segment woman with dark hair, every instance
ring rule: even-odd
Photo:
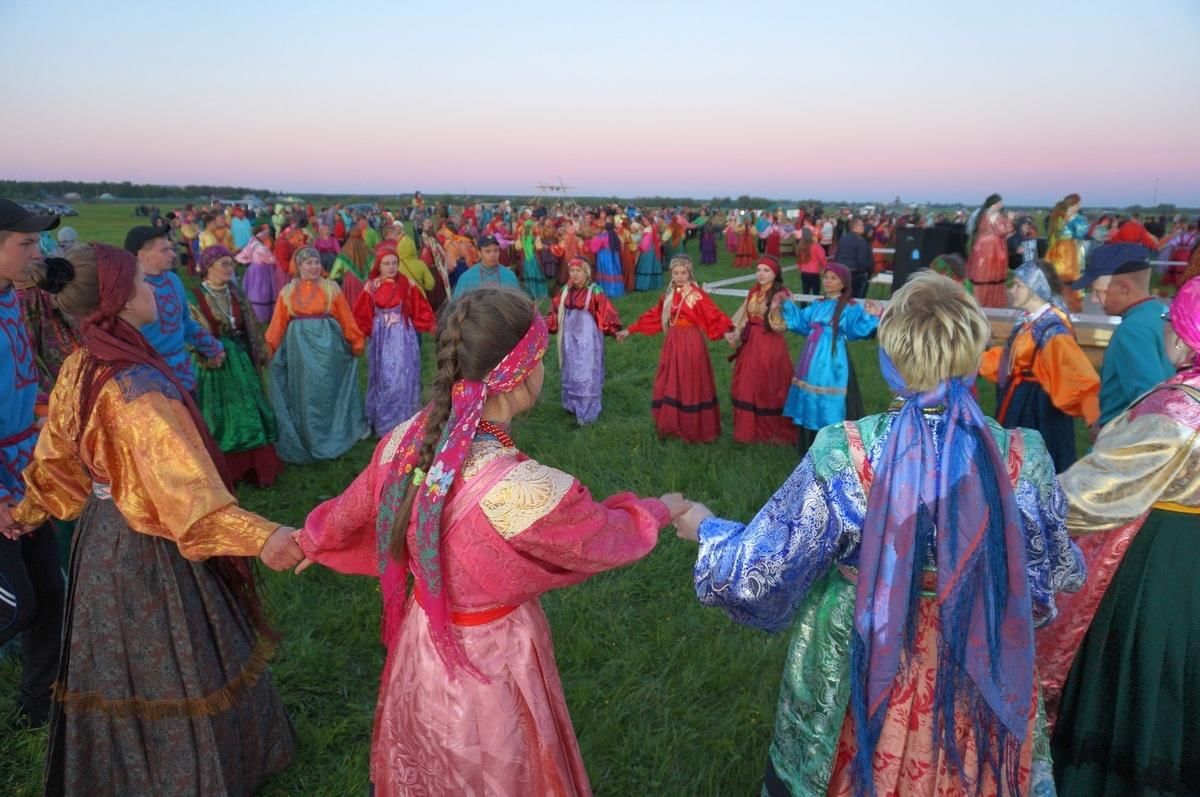
[[[1030,428],[1040,432],[1058,472],[1066,470],[1076,459],[1075,418],[1082,417],[1090,427],[1099,418],[1100,377],[1077,343],[1061,294],[1061,284],[1052,266],[1042,259],[1016,269],[1008,292],[1011,306],[1020,311],[1005,345],[985,351],[979,375],[997,384],[997,407],[995,417],[1006,428]]]
[[[266,668],[277,641],[264,619],[247,557],[257,557],[274,569],[290,568],[302,558],[287,529],[237,507],[220,452],[189,393],[138,330],[156,318],[156,300],[131,254],[102,244],[89,244],[67,252],[76,274],[56,298],[59,308],[81,320],[82,346],[64,362],[50,402],[50,413],[24,477],[28,490],[11,515],[23,530],[53,517],[79,520],[71,553],[70,587],[50,734],[45,794],[108,797],[131,795],[253,794],[268,776],[289,765],[294,747],[293,729]]]
[[[1045,259],[1053,265],[1065,287],[1079,279],[1084,265],[1084,242],[1088,229],[1087,219],[1080,213],[1081,198],[1077,193],[1067,195],[1055,205],[1047,219],[1049,243]],[[1067,287],[1063,292],[1069,312],[1079,312],[1083,304],[1078,292]]]
[[[264,393],[262,375],[270,361],[261,327],[248,299],[234,282],[235,260],[228,250],[218,245],[202,250],[199,262],[203,280],[192,289],[189,299],[194,315],[224,347],[225,357],[219,363],[198,358],[196,397],[207,427],[223,451],[233,482],[247,481],[259,487],[271,486],[284,468],[273,445],[278,435],[275,415]]]
[[[813,231],[810,227],[804,226],[801,231],[795,247],[796,266],[800,274],[802,292],[811,295],[820,295],[821,280],[820,276],[826,261],[826,254],[824,249],[820,244],[816,243]]]
[[[471,292],[447,305],[438,319],[436,376],[428,406],[381,440],[369,465],[341,496],[321,504],[309,515],[298,539],[308,559],[341,572],[379,578],[383,602],[383,638],[386,648],[370,763],[375,797],[421,794],[588,795],[590,787],[557,672],[550,630],[538,598],[543,593],[582,582],[591,575],[637,561],[653,550],[659,531],[686,507],[680,495],[647,500],[625,492],[598,503],[576,478],[532,460],[515,447],[509,423],[535,404],[542,386],[547,330],[529,298],[510,289]],[[406,588],[410,572],[416,584],[410,596]]]
[[[742,443],[770,443],[794,445],[796,434],[795,425],[783,413],[789,388],[792,363],[784,333],[787,328],[781,314],[781,305],[791,299],[791,292],[785,287],[779,260],[766,255],[760,257],[756,269],[756,283],[732,319],[734,329],[725,338],[735,350],[729,358],[735,362],[731,388],[734,424],[734,441]]]
[[[1004,210],[1002,199],[999,194],[992,194],[986,199],[977,216],[975,227],[971,232],[973,240],[971,253],[967,263],[966,276],[972,281],[975,299],[984,307],[1005,307],[1005,288],[1008,270],[1007,238],[1014,232],[1013,224]]]
[[[795,471],[748,524],[719,518],[697,503],[676,521],[680,537],[700,541],[693,576],[700,603],[722,609],[737,623],[790,636],[762,793],[774,797],[809,795],[1044,795],[1054,791],[1035,674],[1034,627],[1055,618],[1055,593],[1078,589],[1085,578],[1080,554],[1065,532],[1063,497],[1037,433],[1006,429],[985,417],[971,393],[980,356],[991,334],[988,322],[960,285],[928,272],[917,272],[893,297],[879,327],[881,371],[897,398],[886,412],[825,427]]]
[[[847,348],[848,341],[867,339],[875,334],[881,308],[875,301],[860,303],[851,296],[851,274],[843,264],[827,261],[821,276],[824,296],[802,309],[793,301],[783,301],[781,308],[782,317],[789,331],[806,336],[805,345],[796,364],[784,411],[797,427],[797,447],[801,457],[809,449],[818,430],[832,423],[860,418],[866,412]]]

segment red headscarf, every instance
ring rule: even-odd
[[[141,333],[119,315],[134,293],[138,267],[133,255],[124,250],[101,243],[91,242],[96,258],[99,289],[99,308],[83,320],[81,327],[82,344],[88,359],[82,375],[79,435],[83,432],[101,389],[119,370],[135,365],[144,365],[155,369],[175,387],[225,487],[232,493],[233,486],[223,454],[210,433],[193,399],[164,360]],[[257,628],[270,636],[275,636],[264,617],[249,563],[241,557],[212,557],[209,563],[238,599]]]
[[[397,249],[397,245],[395,241],[384,241],[376,247],[372,264],[369,274],[368,279],[374,279],[380,277],[380,263],[386,255],[396,256],[399,261]]]
[[[83,320],[81,327],[82,344],[89,355],[89,365],[81,392],[80,434],[84,428],[102,388],[118,370],[134,365],[145,365],[154,368],[176,388],[196,427],[226,487],[232,492],[233,485],[226,467],[225,458],[210,433],[189,391],[183,387],[172,370],[142,334],[119,315],[134,293],[134,284],[137,274],[137,260],[125,250],[91,241],[97,260],[97,273],[99,288],[99,308]]]

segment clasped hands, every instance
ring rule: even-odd
[[[11,514],[12,506],[7,503],[0,503],[0,535],[10,540],[17,540],[22,536],[33,531],[37,527],[27,526],[16,521]]]
[[[681,539],[698,541],[698,527],[703,520],[714,514],[703,504],[686,500],[681,493],[669,493],[663,495],[660,499],[667,507],[671,514],[672,522],[676,529],[676,535]]]

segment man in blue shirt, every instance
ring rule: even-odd
[[[508,287],[520,290],[520,283],[512,270],[499,264],[500,248],[496,238],[492,236],[483,236],[478,239],[478,250],[482,261],[471,267],[459,277],[454,289],[453,298],[456,299],[469,292],[484,287]]]
[[[35,216],[8,199],[0,199],[0,533],[0,619],[0,646],[21,633],[22,670],[17,709],[24,720],[32,725],[44,725],[49,716],[51,688],[58,664],[64,595],[55,531],[49,523],[17,537],[11,527],[10,507],[21,501],[26,489],[21,474],[32,458],[39,430],[34,411],[39,381],[38,372],[13,283],[28,280],[30,267],[41,258],[39,246],[40,233],[58,226],[58,216]]]
[[[224,360],[223,345],[191,317],[181,279],[171,270],[175,257],[175,248],[167,236],[168,228],[140,226],[130,230],[125,239],[125,249],[136,256],[147,283],[155,290],[158,313],[157,321],[141,328],[141,332],[177,375],[182,385],[190,391],[194,390],[195,382],[191,359],[185,346],[191,346],[216,367]]]
[[[1123,243],[1098,246],[1089,259],[1086,274],[1071,286],[1078,290],[1090,287],[1106,314],[1122,316],[1122,321],[1113,333],[1106,351],[1101,373],[1100,414],[1095,431],[1126,410],[1134,401],[1175,373],[1165,350],[1163,307],[1150,293],[1150,277],[1149,250],[1139,245]]]

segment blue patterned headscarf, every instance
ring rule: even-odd
[[[860,549],[852,653],[851,702],[858,744],[852,767],[858,794],[873,794],[873,758],[902,658],[912,651],[925,557],[931,548],[935,551],[940,632],[933,715],[935,742],[961,772],[962,758],[955,731],[956,707],[969,717],[982,767],[989,764],[998,782],[1017,783],[1021,744],[1026,736],[1033,703],[1034,649],[1031,603],[1022,520],[1006,465],[980,407],[970,391],[974,376],[949,379],[924,394],[910,391],[882,346],[878,353],[884,378],[904,401],[886,439],[867,504]],[[940,453],[923,410],[945,405],[945,425]]]
[[[1049,303],[1064,313],[1069,313],[1066,305],[1061,296],[1053,292],[1044,273],[1035,261],[1025,263],[1014,271],[1014,276],[1022,281],[1036,296]]]

